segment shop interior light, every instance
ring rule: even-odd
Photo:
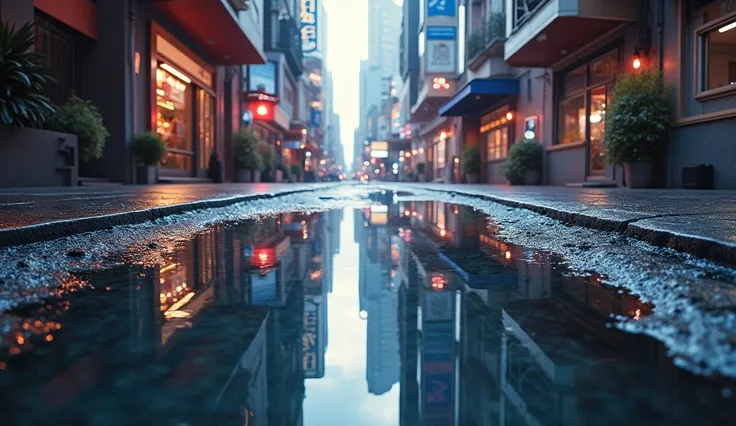
[[[311,157],[312,155],[312,153],[308,151],[305,153],[306,157]]]
[[[443,140],[445,140],[447,137],[447,133],[444,131],[442,131],[440,135],[440,139]]]
[[[264,116],[268,114],[268,108],[264,105],[259,105],[256,110],[256,113],[261,116]]]
[[[507,120],[512,120],[514,116],[512,112],[507,112],[505,117],[506,117]]]
[[[191,79],[181,72],[175,68],[168,64],[164,63],[163,62],[160,66],[160,67],[188,84],[191,83]]]
[[[301,134],[305,136],[307,133],[307,129],[305,128],[301,130]]]
[[[602,120],[602,115],[598,113],[593,113],[595,114],[591,114],[590,118],[590,122],[595,124],[596,123],[600,123]]]
[[[449,83],[445,77],[434,77],[432,83],[432,85],[433,89],[438,90],[443,89],[441,90],[446,90],[450,88],[450,84]]]
[[[734,21],[718,29],[719,34],[720,33],[724,33],[736,28],[736,21]]]

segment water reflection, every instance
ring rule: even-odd
[[[735,384],[722,379],[696,377],[674,367],[661,344],[645,337],[625,334],[610,325],[612,315],[641,321],[654,307],[601,282],[603,276],[572,276],[554,255],[504,243],[494,236],[498,226],[484,216],[461,206],[432,202],[399,202],[391,192],[374,196],[374,205],[365,209],[314,214],[294,213],[212,230],[195,238],[158,267],[127,265],[75,278],[89,283],[86,289],[3,315],[0,361],[0,405],[3,425],[303,425],[352,425],[453,426],[491,425],[730,424],[734,398],[723,398]],[[356,382],[351,375],[357,361],[360,376]]]

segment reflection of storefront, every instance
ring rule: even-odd
[[[206,176],[210,158],[215,146],[215,114],[214,69],[154,23],[152,27],[152,67],[155,67],[155,88],[152,94],[154,115],[152,125],[167,145],[167,153],[161,164],[163,174],[185,176]]]

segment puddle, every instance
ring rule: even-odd
[[[645,322],[656,307],[625,291],[607,286],[598,274],[573,275],[559,256],[503,242],[497,236],[497,224],[469,207],[437,202],[397,201],[391,193],[375,196],[371,208],[282,214],[257,221],[210,228],[185,245],[172,249],[158,267],[125,263],[110,269],[76,274],[56,298],[3,313],[0,345],[0,407],[3,425],[364,425],[644,425],[665,424],[730,425],[736,408],[736,383],[723,378],[698,376],[676,367],[662,344],[652,338],[620,331],[616,324]]]

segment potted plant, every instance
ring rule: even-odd
[[[280,183],[281,182],[288,181],[290,178],[290,174],[289,170],[285,165],[281,164],[280,164],[277,169],[276,174],[276,181]]]
[[[542,146],[537,141],[522,139],[514,144],[509,150],[508,159],[502,166],[502,172],[508,180],[510,184],[515,185],[523,184],[526,185],[534,185],[539,184],[541,175],[542,163]]]
[[[652,186],[652,161],[664,152],[671,116],[671,107],[665,88],[661,72],[645,70],[640,73],[621,77],[616,83],[613,96],[609,104],[606,115],[605,133],[603,138],[606,157],[611,164],[623,164],[626,184],[632,188],[643,188]]]
[[[424,175],[425,169],[425,163],[423,162],[418,162],[416,166],[416,171],[419,183],[420,182],[425,182],[425,173]]]
[[[299,165],[294,164],[290,168],[290,182],[294,183],[300,181],[303,170],[303,168]]]
[[[139,163],[136,170],[136,183],[141,184],[154,184],[157,180],[157,165],[164,157],[166,153],[166,148],[165,144],[159,135],[154,132],[145,132],[135,136],[133,142],[133,148],[135,156]]]
[[[263,169],[263,165],[262,158],[258,149],[258,140],[254,132],[249,129],[242,129],[235,133],[234,138],[236,182],[252,182],[254,173],[259,172]]]
[[[44,96],[44,87],[54,79],[43,65],[43,57],[34,51],[35,41],[35,32],[32,24],[27,24],[17,28],[0,21],[0,186],[53,186],[77,184],[77,137],[66,133],[59,133],[41,129],[54,113],[54,109],[48,97]]]
[[[259,152],[262,158],[263,168],[263,172],[260,177],[261,177],[260,181],[268,182],[272,181],[271,171],[273,170],[273,162],[275,155],[275,151],[273,146],[269,144],[265,143],[259,145]]]
[[[49,124],[50,129],[55,131],[77,135],[78,139],[79,158],[83,163],[93,159],[100,159],[103,155],[107,137],[110,135],[103,123],[103,119],[97,108],[88,100],[84,100],[74,95],[72,95],[66,103],[58,107]]]
[[[463,155],[462,168],[466,178],[466,182],[470,184],[477,184],[480,180],[481,157],[478,145],[476,144],[465,148]]]

